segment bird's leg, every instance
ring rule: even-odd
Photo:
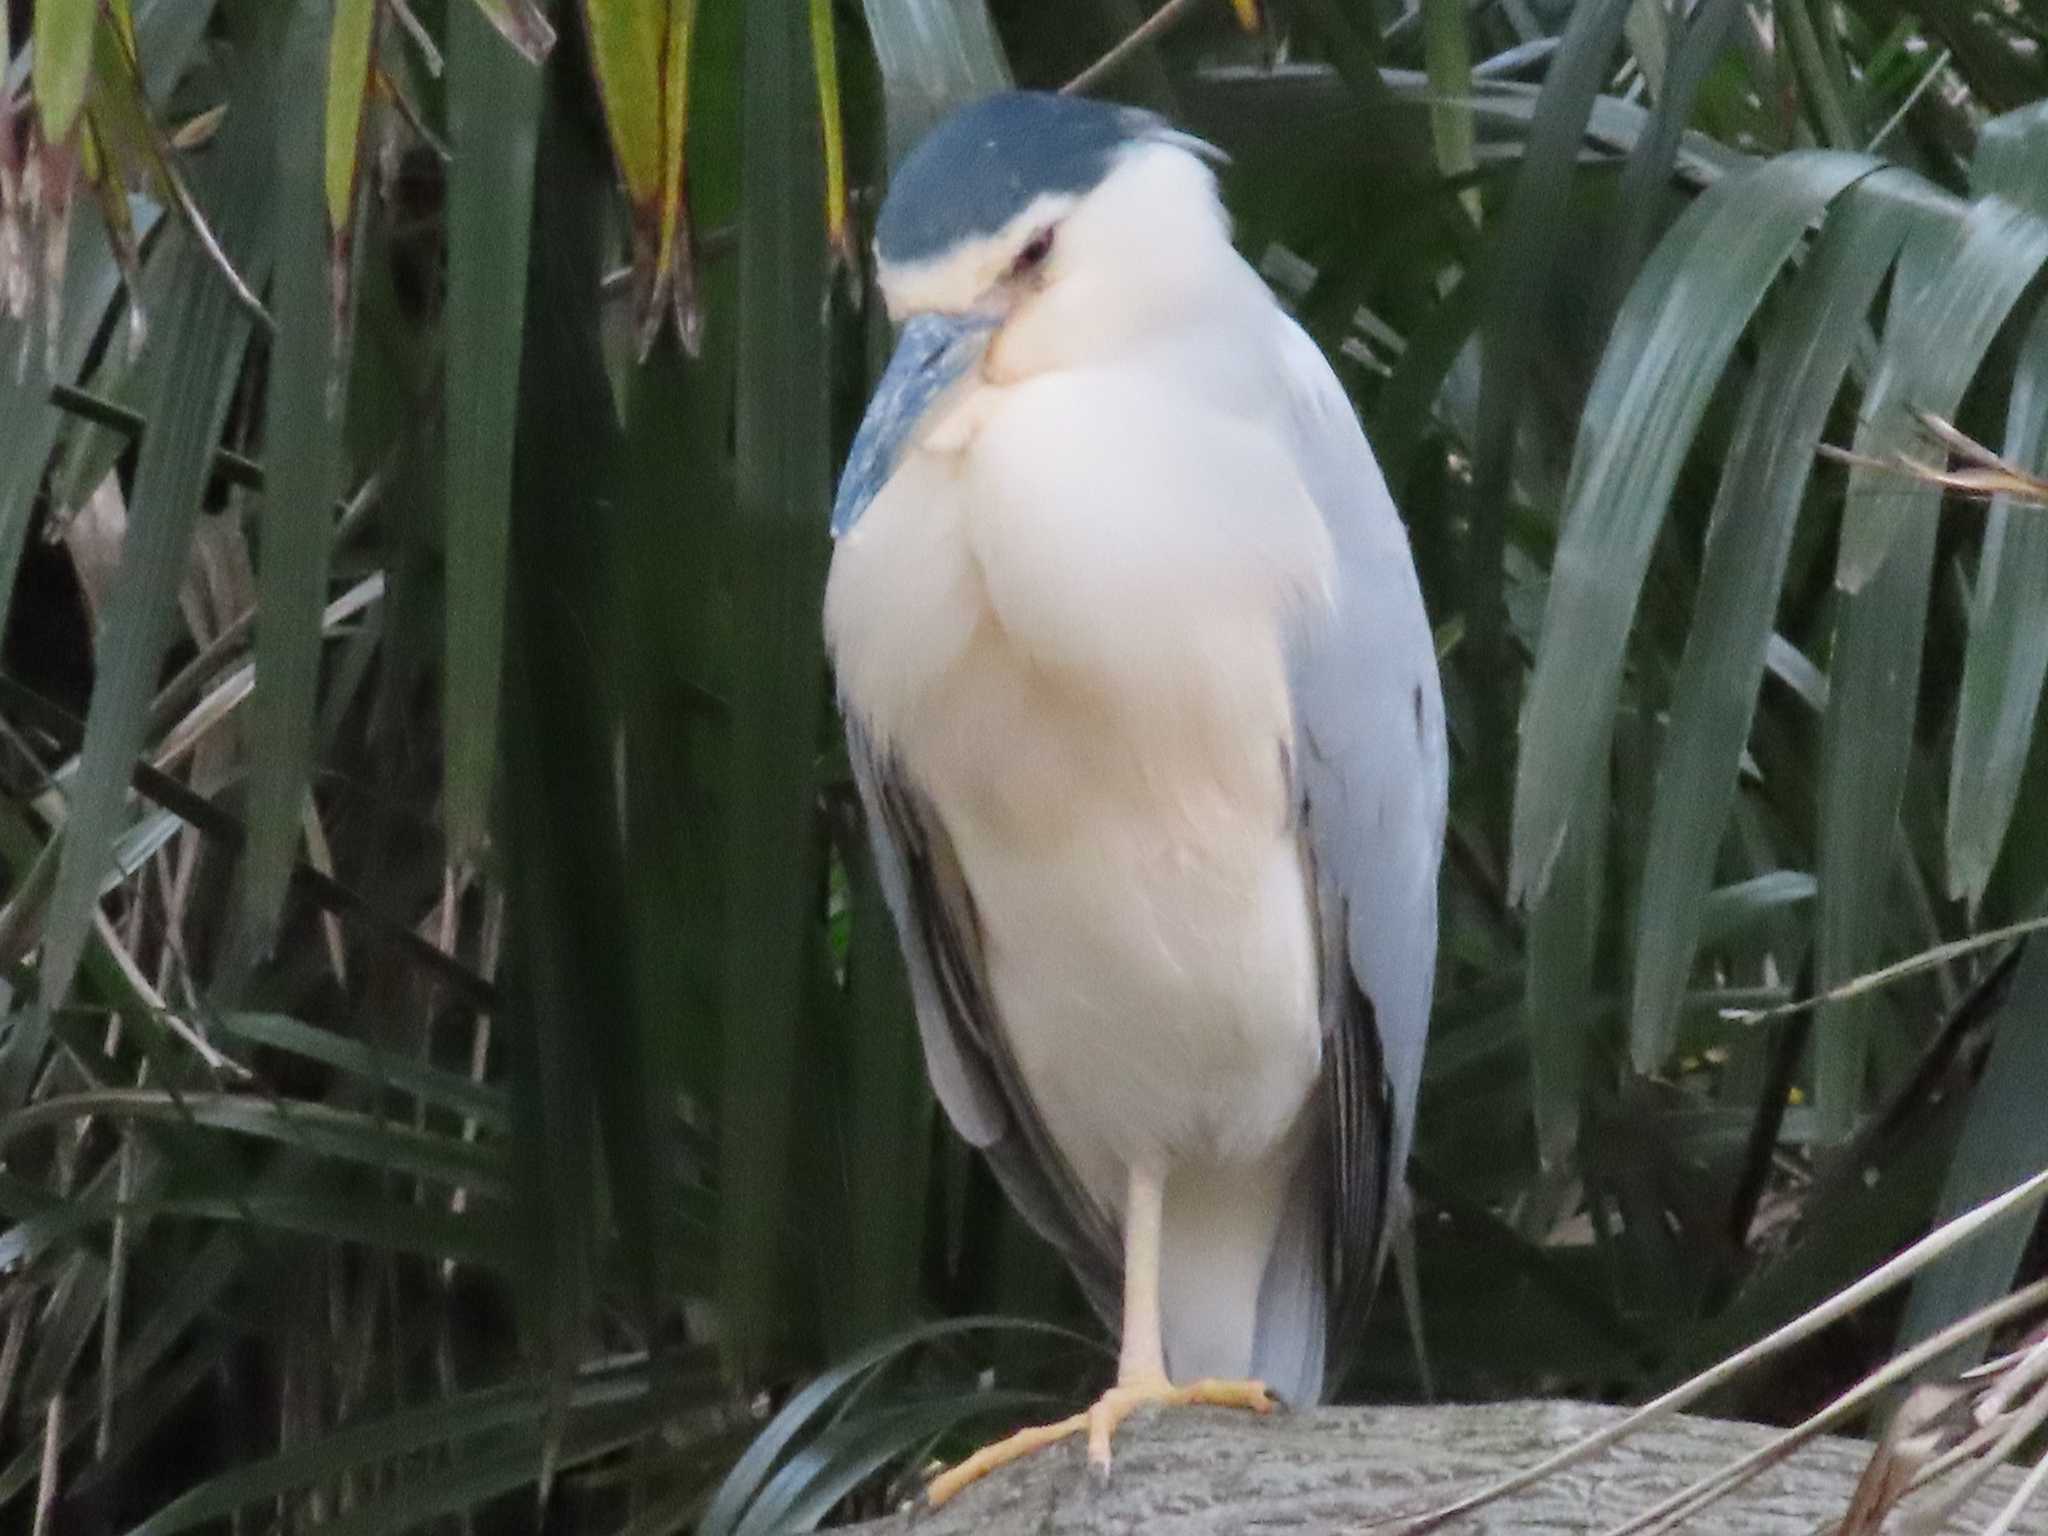
[[[1114,1432],[1135,1409],[1151,1404],[1208,1404],[1270,1412],[1275,1405],[1262,1382],[1205,1379],[1176,1388],[1165,1372],[1160,1306],[1160,1271],[1164,1178],[1156,1168],[1134,1166],[1130,1171],[1124,1222],[1124,1288],[1118,1382],[1086,1411],[1049,1424],[1027,1428],[987,1447],[933,1479],[927,1486],[927,1502],[936,1508],[972,1482],[1032,1451],[1086,1431],[1091,1467],[1105,1476],[1111,1464],[1110,1443]]]
[[[1099,1475],[1107,1475],[1111,1464],[1111,1440],[1115,1431],[1134,1410],[1150,1404],[1202,1404],[1245,1408],[1264,1413],[1275,1406],[1262,1382],[1205,1379],[1177,1387],[1166,1376],[1159,1300],[1164,1177],[1157,1169],[1135,1164],[1129,1172],[1124,1227],[1124,1293],[1118,1380],[1087,1412],[1090,1464]]]
[[[1124,1253],[1121,1340],[1117,1386],[1134,1390],[1167,1386],[1160,1312],[1160,1261],[1165,1179],[1156,1169],[1136,1164],[1129,1171],[1124,1219]]]

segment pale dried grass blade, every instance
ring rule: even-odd
[[[1751,1345],[1678,1385],[1629,1415],[1522,1470],[1455,1501],[1398,1525],[1401,1536],[1419,1536],[1554,1475],[1612,1446],[1644,1426],[1675,1413],[1740,1375],[1743,1371],[1826,1328],[1876,1296],[1894,1288],[1988,1226],[2048,1199],[2048,1170],[2043,1170],[2005,1192],[1944,1224],[1856,1282]]]
[[[2022,1481],[2008,1502],[1985,1530],[1984,1536],[2007,1536],[2026,1507],[2048,1484],[2048,1452],[2044,1454]]]
[[[1892,1359],[1805,1420],[1748,1454],[1672,1495],[1650,1509],[1609,1530],[1605,1536],[1631,1536],[1668,1530],[1789,1456],[1801,1446],[1871,1403],[1879,1394],[1957,1344],[2048,1302],[2048,1279],[2034,1283],[1962,1319]]]

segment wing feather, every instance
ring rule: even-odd
[[[1330,620],[1304,627],[1290,658],[1296,734],[1293,753],[1305,865],[1310,872],[1322,954],[1322,1007],[1325,1038],[1320,1168],[1312,1186],[1326,1208],[1333,1366],[1359,1322],[1374,1287],[1411,1139],[1433,983],[1437,940],[1436,882],[1444,834],[1448,766],[1440,685],[1432,640],[1404,529],[1352,409],[1323,355],[1292,321],[1283,321],[1282,362],[1296,463],[1331,535],[1338,566]]]
[[[934,1091],[961,1136],[983,1153],[1002,1187],[1030,1225],[1066,1259],[1098,1314],[1114,1329],[1120,1307],[1121,1251],[1113,1224],[1082,1188],[1034,1109],[998,1024],[983,962],[978,917],[950,840],[928,798],[897,767],[875,753],[856,716],[848,712],[848,745],[866,817],[880,885],[889,904],[909,973],[921,1040]]]

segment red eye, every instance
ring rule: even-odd
[[[1054,239],[1054,229],[1048,226],[1035,234],[1021,249],[1013,264],[1012,275],[1023,275],[1041,266],[1052,250]]]

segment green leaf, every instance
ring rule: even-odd
[[[1673,689],[1670,722],[1662,752],[1636,917],[1631,1053],[1637,1071],[1649,1074],[1664,1065],[1676,1041],[1681,1001],[1706,916],[1705,905],[1754,714],[1779,595],[1817,444],[1880,285],[1905,238],[1904,221],[1870,189],[1904,173],[1882,172],[1847,192],[1778,313],[1744,401],[1712,513],[1691,628]]]
[[[2048,945],[2030,941],[1999,1014],[1997,1032],[1971,1100],[1933,1219],[1938,1225],[2007,1190],[2048,1165],[2048,1116],[2041,1113],[2041,1086],[2048,1081]],[[2011,1290],[2035,1224],[2024,1220],[2004,1223],[1942,1259],[1915,1279],[1897,1340],[1900,1350],[1923,1340]],[[1922,1378],[1946,1380],[1982,1360],[1989,1338],[1981,1336],[1925,1367]]]
[[[1703,947],[1724,944],[1743,935],[1763,920],[1787,908],[1815,900],[1819,884],[1812,875],[1799,871],[1775,870],[1715,890],[1709,894],[1701,908],[1699,942]]]
[[[1791,63],[1812,116],[1818,121],[1820,141],[1832,148],[1847,149],[1860,144],[1860,137],[1849,116],[1846,98],[1850,83],[1840,75],[1838,57],[1827,48],[1822,30],[1834,26],[1832,5],[1818,13],[1809,0],[1777,0],[1774,10],[1778,33],[1786,41],[1785,58]]]
[[[64,850],[51,906],[38,982],[42,1007],[55,1006],[65,998],[92,923],[99,887],[124,819],[124,800],[165,651],[171,637],[195,522],[227,402],[226,388],[241,359],[251,321],[201,245],[182,231],[174,247],[156,258],[172,260],[172,289],[181,299],[167,306],[151,343],[165,359],[136,469],[121,570],[97,643],[97,673],[78,773],[71,787]],[[260,12],[231,99],[222,141],[205,167],[222,243],[245,274],[267,265],[277,85],[267,66],[289,8]],[[40,1042],[37,1029],[17,1030],[0,1051],[0,1106],[21,1103]]]
[[[1946,838],[1948,890],[1975,906],[1983,897],[2017,804],[2048,663],[2048,629],[2038,619],[2048,608],[2048,525],[2037,510],[2020,508],[2001,493],[1987,513],[1952,749]],[[1973,182],[1980,191],[1999,194],[2048,218],[2048,102],[2006,115],[1984,127],[1973,166]],[[2048,306],[2043,306],[2022,342],[2010,389],[2002,457],[2019,468],[2048,473]]]
[[[1062,1405],[1059,1399],[1045,1393],[997,1391],[952,1394],[848,1416],[793,1455],[760,1492],[733,1536],[778,1536],[815,1530],[840,1501],[884,1467],[934,1442],[937,1438],[970,1422],[1035,1415],[1047,1419]]]
[[[661,1264],[674,1250],[663,1181],[648,1173],[675,1165],[654,1127],[671,1125],[681,1106],[655,1100],[666,1084],[639,1057],[634,977],[619,953],[628,929],[617,789],[616,681],[602,672],[590,638],[612,632],[618,595],[598,540],[618,537],[619,429],[600,339],[600,284],[609,249],[610,184],[603,149],[558,60],[544,110],[535,177],[535,242],[526,295],[512,498],[510,617],[505,675],[504,780],[497,830],[507,888],[508,1034],[517,1043],[511,1076],[524,1253],[523,1296],[551,1385],[541,1484],[546,1488],[565,1427],[562,1395],[584,1343],[595,1282],[608,1269],[625,1281],[620,1301],[648,1337],[656,1333]]]
[[[1939,256],[1932,288],[1887,333],[1888,347],[1870,391],[1857,451],[1867,457],[1912,451],[1921,437],[1911,414],[1917,410],[1951,418],[1999,329],[2048,256],[2048,219],[1994,197],[1977,201],[1956,227],[1951,247]],[[1940,495],[1902,475],[1865,469],[1845,511],[1836,583],[1846,592],[1856,594],[1874,577],[1902,529],[1933,518]]]
[[[1980,133],[1971,168],[1971,187],[1980,194],[1995,194],[2026,207],[2037,214],[2048,217],[2048,178],[2043,175],[2044,156],[2048,156],[2048,100],[2003,115],[1986,124]]]
[[[736,443],[737,511],[733,532],[731,591],[734,610],[749,617],[749,641],[737,658],[725,869],[727,873],[719,1305],[729,1360],[741,1373],[759,1365],[789,1317],[783,1302],[785,1234],[791,1223],[790,1157],[801,1010],[819,928],[814,767],[825,700],[818,602],[827,562],[832,450],[823,358],[829,358],[822,174],[816,132],[817,103],[805,14],[791,5],[749,7],[742,54],[742,195]]]
[[[2048,520],[2038,508],[2017,506],[2004,494],[1995,497],[1986,517],[1951,758],[1946,835],[1949,893],[1976,906],[1982,899],[2012,819],[2035,730],[2044,676],[2048,676],[2048,627],[2040,619],[2048,609]],[[2010,390],[2002,458],[2023,469],[2048,474],[2048,306],[2042,306],[2022,343]]]
[[[445,498],[448,546],[443,710],[446,753],[444,809],[450,858],[465,861],[479,852],[488,819],[496,759],[505,627],[510,502],[541,91],[541,76],[469,7],[456,5],[450,17],[448,97],[455,159],[449,176]]]
[[[10,1263],[124,1214],[140,1220],[180,1219],[209,1225],[238,1224],[330,1242],[360,1244],[377,1251],[413,1253],[500,1273],[510,1269],[503,1218],[488,1207],[475,1208],[459,1216],[432,1207],[348,1194],[248,1193],[238,1190],[216,1195],[178,1195],[106,1204],[76,1200],[0,1233],[0,1257]]]
[[[329,1106],[214,1092],[180,1093],[149,1089],[110,1089],[46,1097],[14,1112],[6,1122],[2,1144],[46,1125],[69,1125],[97,1117],[113,1121],[197,1126],[285,1144],[319,1157],[332,1158],[396,1174],[433,1179],[495,1197],[505,1192],[504,1154],[488,1145],[418,1130],[371,1115]]]
[[[32,29],[34,94],[45,142],[55,145],[67,142],[82,110],[92,63],[94,30],[99,18],[98,0],[36,0]]]
[[[1877,163],[1861,156],[1811,151],[1783,156],[1709,188],[1661,242],[1626,301],[1586,403],[1568,483],[1561,541],[1554,560],[1516,778],[1511,894],[1539,894],[1616,705],[1628,635],[1652,552],[1680,466],[1733,347],[1780,269],[1829,202]]]
[[[213,1032],[341,1069],[374,1086],[394,1089],[500,1132],[506,1127],[507,1109],[502,1092],[398,1053],[281,1014],[228,1012],[211,1014],[207,1022]]]
[[[916,1349],[930,1343],[968,1333],[1002,1330],[1088,1342],[1063,1329],[1022,1319],[965,1316],[908,1328],[859,1350],[798,1388],[734,1463],[703,1514],[697,1536],[732,1536],[773,1480],[776,1470],[825,1410]]]
[[[1466,10],[1463,0],[1422,0],[1425,59],[1433,101],[1429,111],[1438,169],[1447,178],[1465,177],[1474,170],[1475,127],[1468,99],[1473,90]],[[1469,211],[1477,218],[1479,197],[1475,188],[1463,193]]]
[[[1851,471],[1837,576],[1845,590],[1839,604],[1829,706],[1823,729],[1819,870],[1822,885],[1815,984],[1827,991],[1872,967],[1879,957],[1915,717],[1941,492],[1885,467],[1861,463]],[[1994,197],[1971,204],[1960,220],[1926,216],[1908,239],[1876,372],[1866,394],[1854,448],[1860,459],[1881,462],[1917,446],[1916,408],[1950,418],[2014,301],[2048,258],[2048,224]],[[1823,1136],[1847,1135],[1861,1110],[1873,1006],[1868,998],[1828,1004],[1820,1013],[1815,1048],[1815,1096]]]
[[[490,1437],[495,1432],[533,1425],[543,1410],[541,1395],[529,1384],[521,1382],[487,1388],[334,1431],[269,1458],[216,1477],[185,1493],[130,1531],[128,1536],[167,1536],[228,1517],[249,1504],[276,1499],[298,1489],[445,1445]],[[588,1371],[573,1392],[576,1408],[644,1401],[647,1386],[644,1365]]]
[[[1608,314],[1618,310],[1645,257],[1667,201],[1662,191],[1670,182],[1694,103],[1709,74],[1725,53],[1728,40],[1741,8],[1737,0],[1712,0],[1695,8],[1669,64],[1650,124],[1631,151],[1616,194],[1620,224],[1614,238],[1609,271]]]
[[[1607,851],[1608,787],[1604,773],[1590,776],[1550,884],[1533,904],[1528,918],[1525,1014],[1530,1053],[1530,1087],[1540,1165],[1548,1169],[1562,1168],[1576,1146],[1592,1037],[1599,1015],[1594,980],[1604,894],[1602,874]]]
[[[1481,274],[1487,305],[1480,332],[1481,371],[1472,448],[1472,474],[1465,503],[1469,524],[1463,594],[1478,733],[1490,749],[1481,755],[1475,778],[1487,846],[1496,847],[1507,799],[1506,765],[1514,724],[1515,668],[1511,660],[1505,594],[1507,508],[1512,495],[1512,469],[1524,394],[1534,362],[1542,295],[1548,289],[1562,248],[1579,148],[1631,0],[1590,0],[1575,7],[1536,104],[1524,155],[1496,241]]]
[[[339,341],[331,329],[328,285],[329,234],[315,165],[322,131],[321,82],[326,77],[323,18],[316,9],[301,10],[275,66],[284,83],[274,174],[277,274],[270,298],[276,326],[270,354],[265,412],[265,462],[255,639],[257,682],[252,707],[248,829],[228,975],[269,949],[298,846],[313,756],[314,709],[320,677],[323,609],[327,594],[332,504],[341,484],[341,394],[331,386]],[[330,111],[325,121],[331,167],[334,128]],[[337,44],[345,18],[336,17]]]
[[[912,1315],[921,1266],[924,1213],[902,1193],[928,1187],[933,1104],[924,1069],[907,977],[865,836],[854,834],[842,841],[853,926],[846,967],[850,1058],[844,1094],[851,1250],[844,1285],[847,1333],[856,1340],[871,1337]]]
[[[0,367],[0,630],[4,630],[14,596],[20,559],[45,471],[65,416],[49,399],[51,380],[38,368],[20,370],[9,364]],[[73,232],[63,279],[67,296],[58,348],[58,378],[76,378],[120,288],[120,275],[103,228],[91,222]],[[26,323],[8,319],[0,303],[0,359],[24,354]],[[138,233],[147,232],[138,220]]]

